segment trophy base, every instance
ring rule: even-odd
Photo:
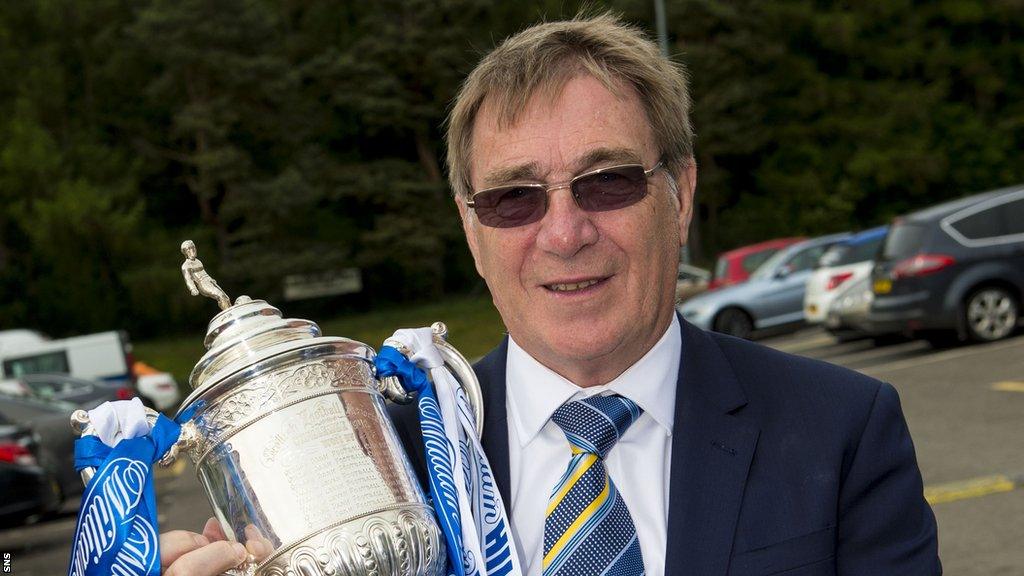
[[[388,510],[378,511],[366,516],[322,529],[293,544],[287,544],[259,563],[252,573],[256,576],[408,576],[442,575],[445,567],[446,553],[430,509],[421,505],[404,505]]]

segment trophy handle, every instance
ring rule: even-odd
[[[456,377],[467,396],[475,416],[477,438],[482,437],[484,416],[483,400],[480,384],[470,363],[457,349],[447,342],[448,329],[443,322],[436,322],[431,325],[433,336],[433,342],[446,364]],[[410,404],[415,398],[416,394],[405,391],[397,377],[389,376],[380,379],[380,391],[387,399],[399,404]],[[399,350],[408,356],[407,352],[402,345]]]
[[[198,443],[199,434],[194,422],[188,421],[181,425],[181,430],[178,441],[172,446],[158,463],[163,466],[170,466],[177,458],[181,450],[190,449]],[[89,418],[88,412],[84,410],[77,410],[72,413],[70,420],[72,430],[80,436],[97,435],[94,427]],[[83,484],[87,485],[95,474],[96,470],[93,466],[81,469],[80,474]],[[156,423],[159,413],[151,408],[145,407],[147,421],[151,427]]]

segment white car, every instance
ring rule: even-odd
[[[887,227],[883,226],[855,234],[845,241],[831,247],[821,257],[817,267],[808,280],[804,298],[804,317],[809,324],[818,324],[825,321],[831,305],[843,288],[870,276],[875,256],[886,234]]]
[[[176,407],[180,400],[180,392],[176,381],[171,374],[165,372],[144,373],[137,376],[136,386],[140,395],[151,401],[156,409],[162,411]]]

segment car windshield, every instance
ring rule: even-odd
[[[773,255],[780,250],[777,248],[769,248],[746,256],[742,261],[742,266],[747,273],[751,274],[757,270],[762,265]]]
[[[728,260],[723,257],[716,260],[715,268],[713,274],[713,278],[718,279],[723,278],[727,276],[728,268]]]
[[[770,277],[774,270],[782,262],[788,259],[793,252],[793,250],[779,250],[773,254],[756,269],[751,276],[752,279],[761,279]]]
[[[885,238],[883,246],[879,255],[880,260],[887,261],[901,259],[916,253],[922,246],[926,230],[925,226],[904,222],[895,222]]]

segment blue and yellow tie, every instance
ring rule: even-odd
[[[615,395],[566,402],[553,413],[552,419],[563,431],[571,447],[572,457],[567,470],[553,490],[547,508],[544,535],[543,576],[638,576],[644,574],[643,559],[634,523],[624,502],[607,473],[603,459],[631,424],[640,417],[642,410],[629,399]]]

